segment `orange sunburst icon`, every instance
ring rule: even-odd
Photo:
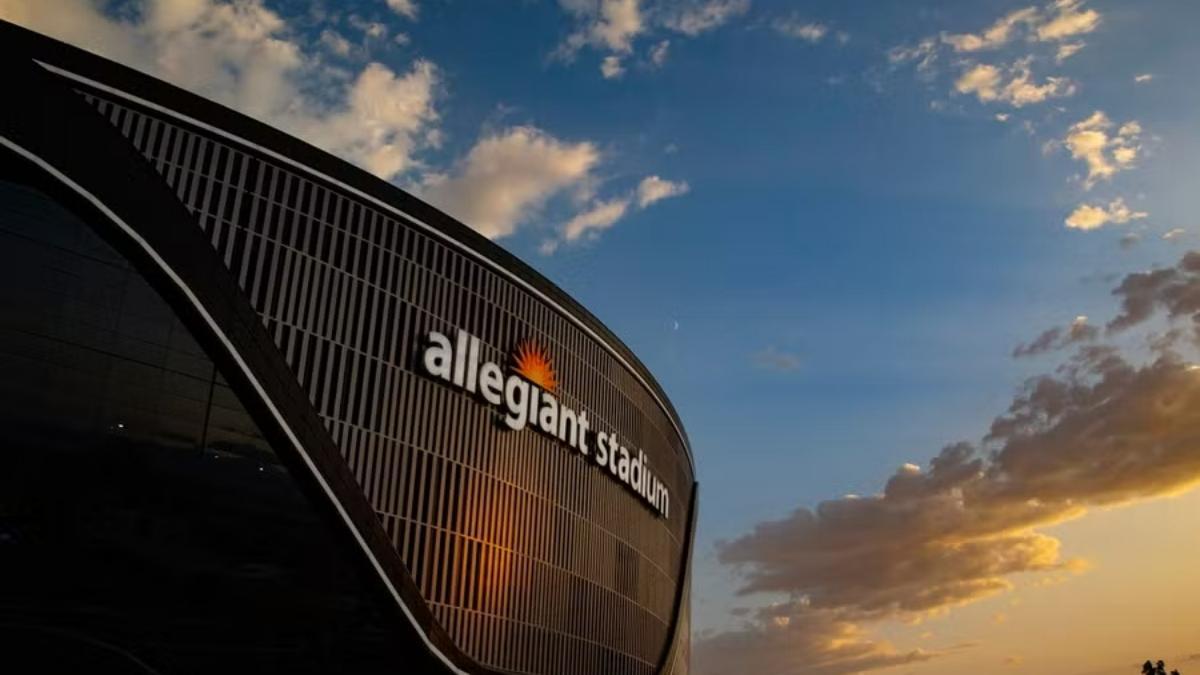
[[[547,352],[533,340],[525,340],[518,345],[514,353],[515,371],[547,392],[553,392],[557,385],[556,375]]]

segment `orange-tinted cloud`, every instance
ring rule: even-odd
[[[747,625],[743,628],[700,638],[695,644],[692,661],[699,674],[758,673],[778,675],[839,675],[925,661],[938,656],[939,652],[920,649],[901,651],[886,642],[870,640],[858,626],[828,613],[803,611],[780,614],[767,620]]]
[[[1139,365],[1105,344],[1085,344],[1053,374],[1031,379],[978,444],[961,443],[945,447],[924,469],[907,463],[892,475],[880,494],[864,497],[847,496],[800,508],[781,519],[760,523],[743,536],[718,544],[718,559],[741,570],[741,594],[774,593],[794,600],[762,610],[754,627],[699,641],[705,649],[756,642],[764,673],[847,672],[872,668],[826,653],[828,670],[800,670],[793,656],[814,652],[814,645],[790,630],[779,632],[779,617],[786,617],[785,626],[831,623],[858,636],[853,643],[878,659],[933,658],[933,652],[904,652],[870,642],[857,631],[862,621],[914,618],[1009,590],[1016,575],[1034,573],[1058,580],[1085,568],[1085,562],[1063,557],[1058,540],[1037,530],[1041,527],[1085,514],[1088,508],[1115,505],[1177,493],[1200,482],[1200,369],[1171,350],[1181,333],[1175,330],[1154,346],[1152,361]],[[1200,253],[1188,253],[1175,268],[1127,276],[1114,292],[1122,301],[1122,313],[1110,323],[1112,330],[1137,325],[1161,309],[1171,318],[1200,318]],[[1045,342],[1057,344],[1070,334],[1060,331]]]

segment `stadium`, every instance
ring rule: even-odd
[[[0,421],[8,435],[0,460],[0,560],[5,560],[0,625],[8,659],[35,658],[45,673],[75,668],[135,673],[276,672],[683,675],[689,664],[689,576],[697,497],[691,449],[677,414],[645,365],[595,317],[538,273],[479,234],[391,184],[264,124],[148,76],[13,25],[0,24],[8,100],[0,120]]]

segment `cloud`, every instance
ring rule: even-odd
[[[927,38],[911,46],[900,46],[894,47],[888,51],[888,59],[891,64],[898,65],[913,62],[917,64],[916,68],[919,73],[931,73],[936,63],[938,54],[937,49],[937,42],[931,38]]]
[[[1187,233],[1183,228],[1173,228],[1163,234],[1161,238],[1164,240],[1173,242],[1181,240]]]
[[[1151,81],[1154,79],[1154,75],[1149,73],[1142,73],[1144,74],[1139,74],[1134,77],[1134,82],[1138,84],[1146,83]]]
[[[386,0],[387,6],[396,13],[409,19],[415,21],[418,17],[419,9],[414,0]]]
[[[1112,134],[1113,123],[1103,111],[1095,111],[1091,116],[1072,125],[1062,143],[1074,159],[1081,161],[1087,166],[1087,174],[1083,181],[1084,188],[1089,190],[1100,180],[1110,180],[1116,173],[1133,167],[1142,149],[1140,142],[1142,129],[1138,121],[1131,121],[1122,125]]]
[[[623,54],[631,51],[633,39],[645,30],[646,26],[639,0],[558,0],[561,7],[575,17],[580,25],[559,48],[558,54],[565,58],[572,58],[583,46],[591,46]]]
[[[1180,333],[1174,329],[1157,343],[1145,363],[1132,363],[1110,345],[1092,343],[1096,334],[1081,317],[1067,331],[1088,327],[1086,339],[1073,340],[1061,331],[1040,343],[1078,343],[1074,354],[1050,374],[1029,379],[979,442],[945,446],[924,468],[910,463],[897,468],[877,495],[837,497],[758,524],[739,537],[717,543],[717,559],[738,571],[741,595],[764,593],[787,599],[742,614],[750,619],[745,625],[697,640],[697,652],[717,661],[713,673],[747,659],[756,673],[838,673],[865,670],[940,656],[938,652],[906,652],[870,640],[860,627],[864,622],[917,619],[1010,590],[1020,576],[1059,581],[1086,570],[1087,562],[1063,556],[1060,541],[1040,530],[1098,509],[1179,494],[1200,484],[1200,415],[1200,367],[1175,353]],[[1169,320],[1200,324],[1200,252],[1189,252],[1172,268],[1128,275],[1113,292],[1121,301],[1121,312],[1108,324],[1111,332],[1146,323],[1160,310]],[[853,645],[853,654],[835,651]]]
[[[1094,31],[1100,25],[1101,15],[1093,9],[1080,10],[1084,0],[1057,0],[1051,6],[1055,13],[1047,20],[1036,27],[1036,38],[1043,41],[1054,41],[1067,39]]]
[[[649,59],[652,65],[656,67],[662,67],[666,62],[670,45],[670,40],[662,40],[651,48],[649,52]]]
[[[979,33],[941,34],[941,41],[956,52],[965,53],[997,49],[1006,45],[1022,35],[1035,42],[1057,42],[1092,32],[1098,27],[1102,16],[1093,9],[1080,10],[1083,0],[1058,0],[1043,8],[1027,7],[1010,12]],[[1059,61],[1066,58],[1084,46],[1081,41],[1068,45],[1062,45],[1059,50]]]
[[[347,158],[387,180],[417,165],[414,155],[426,146],[438,117],[434,103],[440,80],[436,67],[428,61],[414,61],[408,71],[400,74],[379,63],[370,63],[348,78],[332,72],[316,58],[305,55],[305,45],[280,16],[257,0],[226,3],[213,0],[145,0],[138,13],[120,21],[106,16],[85,0],[62,0],[51,4],[35,0],[2,0],[0,16],[115,59],[231,107],[297,135],[318,146]],[[322,38],[337,52],[344,47],[343,38],[332,33]]]
[[[1013,352],[1013,356],[1017,358],[1032,356],[1060,349],[1080,343],[1094,341],[1099,335],[1099,328],[1089,324],[1086,316],[1079,315],[1065,329],[1057,326],[1046,330],[1031,342],[1018,345]]]
[[[710,31],[747,12],[750,6],[750,0],[685,0],[666,12],[663,23],[667,28],[691,37]]]
[[[779,372],[791,372],[799,369],[802,364],[800,357],[792,353],[779,350],[772,345],[755,353],[752,358],[754,365],[761,369]]]
[[[870,640],[859,626],[828,613],[803,612],[783,613],[751,622],[738,629],[710,635],[702,635],[694,641],[692,662],[698,675],[724,675],[728,673],[769,673],[773,675],[835,675],[853,673],[927,661],[936,657],[939,653],[918,649],[900,652],[887,642]]]
[[[1070,229],[1090,230],[1097,229],[1109,223],[1123,224],[1133,220],[1147,218],[1149,213],[1130,210],[1122,198],[1117,198],[1106,205],[1080,204],[1065,220],[1065,225]]]
[[[601,66],[601,73],[610,80],[614,77],[616,61],[612,57],[623,57],[632,52],[637,39],[665,30],[691,37],[716,29],[749,10],[750,0],[680,0],[672,2],[647,2],[643,0],[558,0],[560,7],[575,20],[576,27],[550,56],[569,62],[586,46],[609,54]],[[669,40],[661,39],[647,51],[651,64],[659,68],[666,62]]]
[[[1109,331],[1123,330],[1147,321],[1157,308],[1163,310],[1169,320],[1189,319],[1193,326],[1200,327],[1200,252],[1190,250],[1174,267],[1130,274],[1126,276],[1112,293],[1121,300],[1121,313],[1108,324]]]
[[[355,14],[348,15],[347,21],[351,26],[362,32],[367,37],[373,39],[384,39],[387,37],[389,30],[384,24],[377,21],[369,21]]]
[[[1034,60],[1045,58],[1038,50],[1042,42],[1054,47],[1054,61],[1059,64],[1084,48],[1085,42],[1077,38],[1096,29],[1100,21],[1099,12],[1081,9],[1083,0],[1057,0],[1043,7],[1030,6],[1014,10],[1000,17],[978,32],[943,32],[935,37],[928,37],[913,45],[900,45],[889,50],[888,59],[892,67],[906,63],[916,63],[917,74],[928,81],[936,76],[935,65],[943,52],[960,55],[974,55],[997,50],[1022,42],[1036,50],[1018,59],[1008,67],[969,62],[955,84],[955,90],[961,93],[974,93],[983,102],[1003,101],[1018,107],[1057,97],[1070,96],[1075,92],[1075,84],[1065,77],[1050,76],[1040,83],[1033,79],[1030,67]]]
[[[590,209],[583,212],[570,219],[562,228],[563,239],[568,242],[573,242],[586,235],[591,235],[609,228],[625,215],[628,210],[630,203],[628,199],[613,199],[598,203]]]
[[[1142,237],[1138,233],[1130,232],[1122,236],[1119,241],[1119,245],[1123,251],[1131,249],[1139,243]]]
[[[360,54],[345,37],[329,29],[306,40],[260,0],[145,0],[121,19],[106,16],[89,0],[0,0],[0,17],[96,51],[246,113],[357,164],[383,179],[398,181],[490,237],[503,237],[539,215],[548,201],[567,195],[580,202],[589,200],[601,154],[593,142],[566,142],[532,126],[519,126],[484,135],[449,170],[433,170],[422,158],[423,152],[440,146],[438,100],[443,78],[435,63],[413,59],[404,70],[371,61],[355,72],[329,66],[314,46],[322,45],[340,55]],[[347,23],[371,39],[387,37],[386,27],[351,14]],[[657,200],[665,188],[686,190],[686,184],[650,182],[647,187]],[[391,2],[391,8],[415,15],[416,4]],[[634,194],[622,198],[634,204]]]
[[[644,208],[660,200],[685,194],[690,190],[690,186],[685,182],[678,182],[662,179],[656,175],[651,175],[644,178],[637,187],[636,196],[639,208]]]
[[[816,22],[806,22],[794,15],[787,18],[778,18],[772,22],[772,27],[779,33],[785,36],[806,41],[814,44],[821,41],[829,32],[829,26]]]
[[[980,102],[1004,102],[1018,108],[1031,104],[1039,103],[1049,98],[1066,97],[1074,94],[1075,86],[1069,79],[1058,77],[1047,77],[1041,85],[1034,80],[1030,68],[1030,59],[1020,59],[1010,67],[1002,68],[987,64],[975,64],[968,67],[956,81],[954,87],[959,94],[973,94]]]
[[[1066,43],[1060,45],[1057,49],[1055,57],[1056,63],[1061,63],[1083,49],[1087,44],[1081,41],[1080,42]]]
[[[1061,557],[1059,541],[1036,529],[1085,514],[1089,507],[1111,506],[1181,492],[1200,481],[1200,418],[1191,413],[1200,403],[1200,377],[1191,366],[1169,353],[1140,368],[1126,361],[1108,347],[1087,345],[1056,374],[1032,379],[994,423],[979,447],[961,442],[942,449],[925,471],[909,463],[894,472],[880,495],[825,500],[814,509],[800,508],[782,519],[760,523],[744,536],[718,544],[718,559],[742,571],[741,593],[778,593],[801,599],[806,609],[834,612],[848,620],[912,617],[971,602],[1011,589],[1011,576],[1024,573],[1068,572],[1083,569],[1082,562]]]
[[[321,32],[320,39],[321,43],[339,56],[346,57],[351,53],[352,46],[348,40],[332,29],[326,29]]]
[[[576,214],[559,228],[556,237],[544,240],[538,250],[544,255],[552,254],[563,244],[569,244],[584,239],[594,238],[617,223],[622,218],[633,209],[643,209],[663,199],[681,195],[690,191],[687,182],[676,182],[662,179],[655,175],[643,178],[633,191],[621,197],[595,201],[586,209]]]
[[[605,79],[618,79],[624,74],[625,70],[619,57],[615,55],[609,55],[604,58],[600,67],[602,75]]]
[[[979,34],[966,33],[962,34],[942,34],[942,41],[953,48],[957,52],[972,52],[998,48],[1008,43],[1014,36],[1018,27],[1022,25],[1035,24],[1040,16],[1037,8],[1029,7],[1014,11],[1003,17]]]
[[[450,174],[429,174],[416,189],[422,197],[450,213],[489,238],[498,238],[512,234],[520,224],[527,222],[553,197],[586,185],[600,159],[600,153],[592,143],[562,141],[532,126],[518,126],[488,135],[479,140]]]
[[[355,80],[348,93],[347,100],[335,108],[317,115],[300,117],[285,124],[298,135],[354,162],[383,178],[392,178],[416,166],[412,160],[413,150],[422,140],[422,132],[432,130],[432,122],[438,118],[433,106],[434,91],[439,79],[436,67],[429,61],[416,61],[409,72],[399,75],[380,63],[369,63]]]

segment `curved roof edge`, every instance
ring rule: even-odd
[[[410,220],[427,227],[472,252],[544,297],[550,305],[588,330],[643,381],[673,423],[681,439],[694,477],[695,467],[690,442],[679,415],[656,378],[627,345],[589,310],[527,263],[459,221],[391,183],[283,131],[216,102],[99,55],[0,19],[0,40],[15,52],[21,52],[59,75],[123,95],[212,130],[248,146],[272,154],[324,180],[368,198]]]

